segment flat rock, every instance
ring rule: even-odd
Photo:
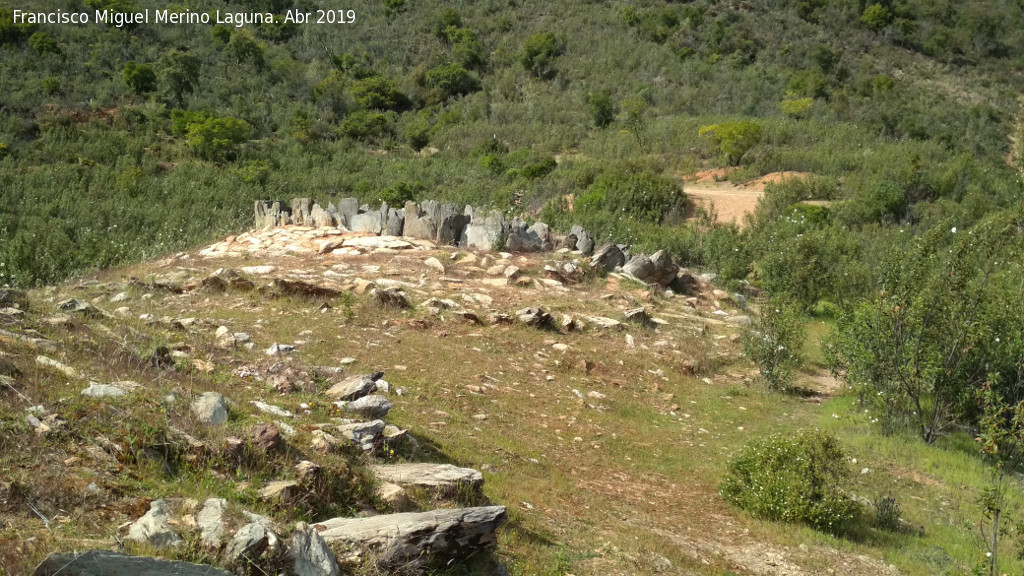
[[[371,466],[371,469],[378,479],[403,486],[412,486],[429,488],[451,493],[461,488],[479,489],[483,483],[483,475],[475,469],[458,467],[448,464],[412,463],[404,464],[380,465]]]
[[[381,438],[386,426],[385,422],[379,419],[368,422],[362,422],[338,425],[337,429],[340,435],[347,439],[359,447],[364,451],[370,451]]]
[[[151,503],[149,511],[130,526],[128,534],[126,538],[136,542],[149,544],[158,548],[163,547],[180,545],[183,540],[168,524],[170,517],[167,501],[161,500],[156,500]]]
[[[377,390],[377,378],[373,378],[373,375],[356,375],[345,379],[329,388],[324,394],[329,398],[340,400],[353,401],[373,393]]]
[[[126,396],[128,392],[121,388],[116,386],[91,382],[89,386],[81,392],[81,395],[96,398],[114,398]]]
[[[293,418],[295,417],[294,413],[276,406],[260,401],[251,401],[251,404],[257,408],[261,412],[283,418]]]
[[[365,236],[367,237],[346,238],[341,246],[348,247],[370,249],[377,249],[381,248],[395,250],[413,249],[413,244],[404,240],[391,236]]]
[[[336,402],[335,405],[342,410],[348,412],[355,413],[367,418],[382,418],[391,410],[392,406],[391,402],[384,396],[380,395],[368,395],[351,402]]]
[[[74,368],[46,356],[37,356],[35,360],[36,364],[45,367],[53,369],[62,373],[69,378],[76,378],[80,377],[80,373]]]
[[[88,550],[88,551],[51,554],[36,567],[33,576],[232,576],[231,573],[212,566],[129,555],[105,550]]]
[[[250,522],[239,529],[228,544],[224,552],[224,561],[230,565],[238,565],[244,561],[255,561],[266,551],[270,543],[270,531],[268,526],[261,522]]]
[[[434,560],[458,560],[494,547],[496,543],[495,531],[506,519],[506,509],[502,506],[438,510],[427,512],[383,515],[366,518],[336,518],[313,525],[327,544],[346,547],[352,551],[352,558],[359,558],[364,552],[375,551],[386,552],[386,560],[396,562],[425,555]]]

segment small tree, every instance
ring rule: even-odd
[[[978,401],[984,411],[979,424],[980,431],[976,440],[981,446],[989,465],[990,485],[983,490],[979,499],[982,509],[983,519],[979,524],[987,549],[987,575],[999,576],[998,547],[1000,536],[1010,531],[1008,526],[1000,524],[1009,508],[1009,492],[1012,482],[1024,469],[1024,401],[1009,406],[994,388],[987,383],[978,393]],[[1018,380],[1024,380],[1024,357],[1019,362]]]
[[[873,30],[877,32],[881,30],[890,23],[892,16],[889,10],[880,4],[876,3],[866,8],[861,17],[861,22]]]
[[[192,124],[187,129],[186,140],[191,148],[200,156],[209,160],[219,161],[229,159],[235,155],[238,146],[251,138],[253,134],[253,127],[246,122],[232,117],[225,117],[221,118],[210,118],[204,121]]]
[[[614,121],[617,111],[609,90],[605,89],[598,92],[591,94],[588,99],[588,109],[595,125],[599,128],[604,128],[610,125]]]
[[[646,126],[647,128],[646,119],[647,102],[642,98],[639,96],[627,99],[622,102],[623,119],[624,123],[633,135],[642,153],[646,153],[647,150],[645,140]]]
[[[33,50],[40,54],[45,54],[49,53],[61,55],[62,51],[54,37],[42,31],[39,31],[32,34],[29,39],[29,43]]]
[[[262,44],[257,41],[247,30],[240,29],[232,32],[224,51],[229,56],[239,63],[248,63],[257,68],[261,68],[265,65],[264,56],[265,49]]]
[[[194,92],[198,86],[201,64],[199,59],[189,53],[178,50],[172,50],[163,54],[158,61],[158,76],[165,89],[172,94],[175,101],[181,105],[184,94]]]
[[[744,334],[742,338],[744,352],[758,367],[760,375],[771,389],[784,390],[789,387],[794,369],[800,365],[802,360],[801,351],[806,334],[800,319],[800,312],[798,306],[785,296],[777,295],[762,302],[755,326]]]
[[[383,77],[375,76],[354,82],[351,88],[352,97],[360,107],[367,110],[391,110],[400,111],[409,107],[409,99],[395,87],[394,83]]]
[[[438,66],[426,72],[424,78],[425,84],[436,91],[436,98],[439,102],[454,97],[469,94],[480,90],[480,82],[474,75],[458,64],[451,63]]]
[[[124,81],[137,96],[155,90],[156,86],[157,77],[151,66],[144,64],[138,64],[133,61],[129,61],[125,65],[122,71],[122,77]]]
[[[714,125],[704,126],[699,129],[699,135],[708,138],[714,142],[726,156],[730,166],[739,166],[744,155],[752,148],[762,141],[764,133],[760,125],[750,121],[737,121]]]

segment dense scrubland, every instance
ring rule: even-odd
[[[965,435],[979,439],[997,482],[979,506],[990,517],[1007,511],[1005,480],[1019,467],[1024,397],[1024,280],[1021,88],[1024,83],[1024,2],[996,0],[685,2],[543,2],[539,1],[419,2],[365,0],[349,3],[357,18],[349,24],[231,26],[37,26],[14,23],[9,1],[0,14],[0,283],[31,286],[188,247],[250,226],[252,199],[356,196],[365,202],[435,199],[503,208],[562,228],[582,223],[598,238],[669,250],[679,263],[716,272],[720,282],[746,295],[770,294],[747,349],[771,387],[792,391],[790,374],[800,366],[804,332],[793,327],[813,316],[829,333],[815,359],[852,384],[862,406],[878,407],[877,432],[917,438],[927,446]],[[687,203],[681,175],[722,166],[737,183],[779,170],[809,174],[769,187],[755,214],[741,228],[719,224]],[[169,9],[256,11],[316,10],[314,3],[296,0],[178,3]],[[73,0],[38,4],[71,10],[166,8],[145,0]]]

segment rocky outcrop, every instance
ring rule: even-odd
[[[296,576],[340,576],[341,572],[334,555],[317,530],[300,521],[295,527],[287,554],[291,563],[292,573]]]
[[[373,393],[377,390],[377,381],[383,376],[383,372],[378,374],[352,376],[334,385],[325,392],[325,396],[332,399],[353,401]]]
[[[494,547],[496,543],[495,531],[506,519],[506,509],[502,506],[482,507],[384,515],[366,518],[336,518],[312,525],[328,544],[351,550],[351,554],[356,558],[367,552],[379,552],[387,560],[396,562],[425,555],[434,561],[457,560]]]
[[[279,201],[255,201],[255,227],[260,228],[282,226],[291,224],[291,209]]]
[[[33,576],[138,576],[142,575],[193,576],[233,576],[229,572],[210,566],[129,555],[105,550],[87,550],[89,551],[51,554],[36,567]]]

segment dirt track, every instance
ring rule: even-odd
[[[705,205],[709,203],[715,207],[718,222],[734,222],[742,227],[745,215],[753,212],[763,193],[763,189],[759,187],[738,186],[727,182],[688,182],[683,185],[685,193],[699,203]]]

